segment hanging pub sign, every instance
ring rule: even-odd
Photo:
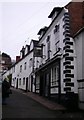
[[[34,49],[34,57],[42,57],[42,47],[37,47],[35,48]]]

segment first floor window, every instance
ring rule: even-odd
[[[26,70],[27,64],[27,62],[25,62],[24,65],[24,70]]]
[[[20,72],[22,72],[22,65],[20,65]]]
[[[33,60],[34,59],[30,58],[29,63],[29,64],[30,69],[33,65]]]
[[[59,50],[59,41],[57,41],[55,45],[56,51],[57,53]]]
[[[50,56],[50,41],[48,41],[47,44],[47,57],[49,60]]]

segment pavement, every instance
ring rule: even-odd
[[[19,89],[12,88],[10,89],[14,90],[18,92],[20,92],[25,95],[26,95],[34,100],[38,102],[47,108],[51,110],[65,111],[66,109],[64,106],[49,100],[48,99],[38,95],[39,94],[37,94],[30,92],[23,92],[23,91]]]

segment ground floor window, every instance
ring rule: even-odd
[[[59,66],[57,65],[55,66],[51,69],[51,81],[52,79],[51,83],[53,83],[50,85],[54,86],[58,86],[59,76]]]
[[[23,79],[23,85],[25,85],[25,76]]]

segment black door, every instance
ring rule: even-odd
[[[18,89],[18,77],[17,80],[16,89]]]
[[[50,75],[51,77],[50,72],[49,72],[45,74],[45,89],[44,93],[45,91],[45,96],[48,97],[50,97]]]
[[[31,76],[31,93],[33,90],[32,91],[33,88],[33,76]]]
[[[42,97],[44,92],[43,91],[43,82],[44,78],[43,80],[44,76],[42,73],[40,76],[40,94]]]
[[[26,93],[28,90],[28,76],[26,79]]]

